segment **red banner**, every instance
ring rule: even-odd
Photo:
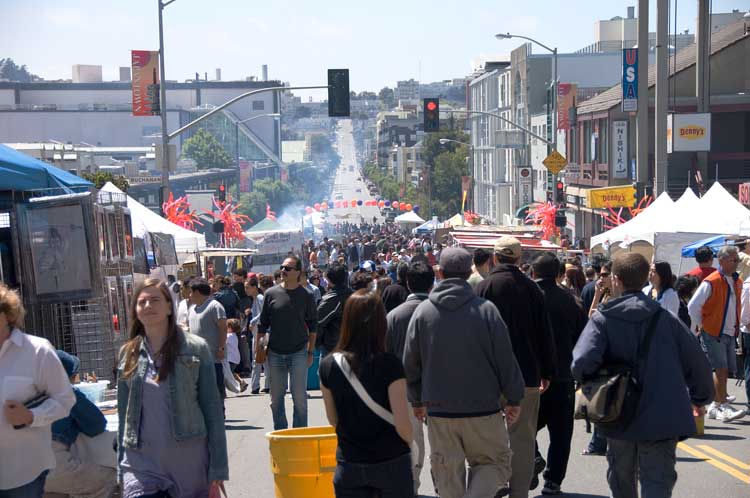
[[[245,193],[250,192],[250,187],[252,172],[252,167],[249,161],[239,160],[239,169],[240,183],[239,188],[241,192]]]
[[[558,86],[557,106],[558,112],[558,130],[569,130],[570,126],[569,112],[571,108],[575,106],[577,88],[577,84],[561,83]]]
[[[147,116],[160,115],[159,96],[159,78],[158,74],[159,58],[159,51],[151,51],[131,50],[132,76],[132,114],[135,116]]]

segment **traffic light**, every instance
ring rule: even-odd
[[[567,223],[567,218],[564,209],[558,209],[555,215],[555,226],[559,228],[562,228],[566,227]]]
[[[435,98],[425,98],[423,101],[423,124],[424,132],[435,132],[439,131],[440,120],[439,113],[439,99]]]
[[[217,194],[216,196],[218,201],[221,202],[225,202],[226,200],[226,189],[224,185],[220,185],[217,190]]]
[[[225,229],[225,226],[223,221],[217,221],[213,223],[213,232],[216,233],[224,233]]]
[[[556,183],[556,190],[555,201],[558,203],[565,203],[565,199],[564,184],[562,181],[558,180]]]
[[[350,111],[349,69],[328,69],[328,113],[329,117],[350,117]]]

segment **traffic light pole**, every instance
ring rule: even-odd
[[[477,114],[490,116],[501,120],[520,130],[549,145],[555,145],[554,141],[551,141],[512,121],[498,114],[483,111],[473,110],[440,110],[441,113],[458,114]]]
[[[163,9],[176,0],[171,0],[164,2],[161,0],[157,0],[158,4],[159,53],[160,79],[160,97],[161,137],[162,149],[161,153],[162,167],[161,187],[160,190],[161,195],[160,204],[163,213],[163,206],[167,199],[169,194],[169,156],[168,145],[169,139],[167,133],[167,115],[166,92],[165,67],[163,24]]]

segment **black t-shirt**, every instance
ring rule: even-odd
[[[331,391],[334,399],[338,418],[338,426],[336,431],[338,437],[337,460],[355,463],[378,463],[394,459],[409,452],[410,448],[400,437],[393,426],[374,413],[358,396],[336,363],[332,355],[328,355],[320,363],[320,377],[322,385]],[[358,378],[372,399],[387,410],[391,411],[388,395],[388,387],[395,381],[406,377],[401,360],[391,353],[380,353],[366,364]]]

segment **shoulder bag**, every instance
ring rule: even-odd
[[[395,420],[393,414],[373,400],[359,380],[353,372],[344,355],[340,351],[332,354],[335,361],[355,392],[359,397],[374,413],[387,422],[395,427]],[[412,467],[414,467],[419,460],[419,448],[413,439],[410,443]]]
[[[647,361],[651,343],[659,317],[663,312],[661,308],[651,317],[644,336],[640,338],[635,363],[630,365],[616,365],[598,370],[591,378],[585,380],[576,394],[575,411],[575,418],[594,423],[604,428],[626,430],[635,416],[643,389],[642,372]]]

